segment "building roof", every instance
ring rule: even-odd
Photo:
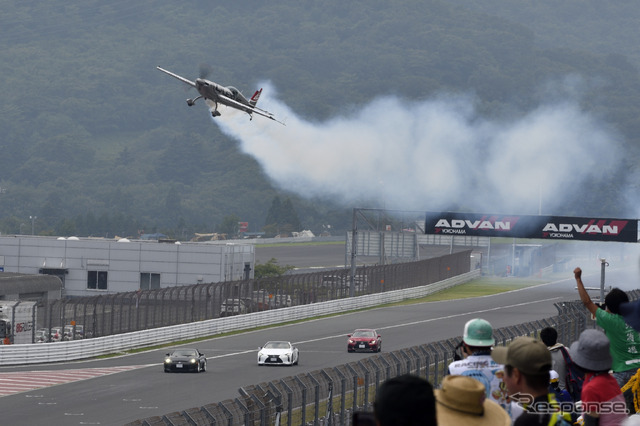
[[[51,275],[37,274],[27,274],[8,272],[0,272],[0,296],[9,294],[30,293],[46,292],[54,290],[60,290],[62,286],[61,280],[57,277]]]

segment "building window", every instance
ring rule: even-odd
[[[160,274],[156,273],[140,273],[140,289],[143,290],[160,289]]]
[[[68,275],[68,269],[45,268],[40,268],[39,271],[40,274],[50,275],[58,277],[61,281],[62,283],[62,287],[60,288],[64,289],[65,287],[65,277],[67,273]]]
[[[88,289],[92,289],[107,290],[107,271],[88,271],[87,286]]]

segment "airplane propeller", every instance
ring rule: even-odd
[[[201,63],[199,66],[199,77],[203,79],[207,79],[209,75],[211,75],[213,71],[213,67],[210,65],[205,63]]]

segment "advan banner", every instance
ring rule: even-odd
[[[504,237],[542,239],[599,241],[624,242],[638,242],[638,219],[621,219],[582,217],[508,215],[446,212],[426,212],[425,234],[454,235],[493,237]]]

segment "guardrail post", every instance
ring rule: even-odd
[[[307,387],[301,379],[296,375],[297,376],[293,376],[293,378],[302,388],[301,403],[302,401],[301,418],[301,424],[305,425],[306,421],[306,403],[307,391]]]
[[[355,370],[350,364],[346,364],[346,368],[349,370],[352,375],[353,385],[353,399],[352,410],[355,412],[357,408],[358,390],[358,374]]]
[[[439,351],[435,348],[433,344],[429,344],[428,346],[431,351],[434,355],[434,366],[433,370],[434,374],[434,378],[432,384],[434,387],[438,387],[440,383],[439,380],[439,374],[440,355]]]
[[[264,425],[267,423],[266,418],[266,407],[264,403],[253,393],[249,394],[245,389],[241,387],[238,391],[243,399],[247,400],[247,409],[253,414],[256,410],[252,409],[251,403],[255,404],[259,413],[260,420],[260,425]],[[254,417],[251,422],[255,421]]]
[[[421,366],[421,362],[420,357],[416,350],[412,347],[408,349],[413,355],[415,360],[416,366],[416,375],[419,376],[420,376]]]
[[[233,426],[233,415],[230,410],[227,409],[222,402],[220,402],[216,405],[218,405],[226,416],[227,418],[227,422],[228,426]]]
[[[367,359],[368,363],[366,364],[371,365],[375,368],[374,373],[374,387],[376,394],[380,384],[380,366],[377,361],[378,361],[383,357],[379,356],[377,357],[372,357]],[[363,364],[363,366],[367,371],[371,371],[370,369],[366,369],[366,368]]]
[[[171,426],[175,426],[175,425],[166,415],[162,415],[161,418],[164,424],[167,425]]]
[[[341,425],[345,424],[345,414],[346,392],[346,376],[341,372],[339,368],[332,368],[340,378],[341,388],[341,398],[340,421]]]
[[[196,311],[195,304],[195,291],[197,287],[198,286],[194,286],[193,288],[192,286],[191,297],[191,317],[190,322],[194,322],[197,320],[195,316]]]
[[[161,295],[160,308],[160,322],[161,326],[165,326],[165,316],[166,318],[165,309],[166,304],[165,301],[165,297],[168,291],[166,288],[160,291]]]
[[[391,373],[390,368],[390,364],[386,359],[384,356],[380,356],[379,358],[385,366],[385,380],[389,378],[390,378]]]
[[[442,376],[444,380],[444,377],[448,371],[449,358],[447,355],[447,349],[444,345],[442,341],[440,341],[436,343],[440,348],[442,351]]]
[[[193,420],[193,419],[186,410],[184,410],[180,413],[183,418],[185,418],[189,425],[194,426],[198,426],[197,422]]]
[[[399,357],[393,352],[389,352],[389,354],[394,360],[396,364],[396,375],[400,375],[402,372],[401,363],[402,365],[402,363]]]
[[[365,372],[364,383],[364,404],[363,406],[365,411],[367,411],[369,404],[369,387],[370,383],[369,376],[369,371],[367,367],[362,364],[362,361],[358,361],[358,363],[364,371]]]
[[[282,411],[282,396],[279,390],[274,386],[270,383],[268,384],[269,390],[268,388],[263,396],[271,398],[267,402],[273,402],[276,412],[276,417],[278,420]],[[259,389],[262,389],[258,386],[255,386]]]
[[[291,426],[293,410],[292,407],[292,400],[293,390],[282,380],[280,380],[280,384],[282,385],[285,390],[287,394],[287,411],[288,415],[287,424],[289,426]]]
[[[62,303],[61,318],[61,322],[60,326],[62,329],[61,333],[62,333],[61,337],[61,341],[65,340],[64,339],[64,328],[66,324],[66,311],[68,300],[64,300]]]
[[[240,407],[240,408],[244,413],[244,424],[246,425],[250,424],[250,411],[246,405],[239,399],[237,398],[236,397],[234,401],[236,405]]]
[[[200,406],[200,411],[204,413],[208,420],[210,425],[215,425],[218,423],[217,422],[214,416],[210,413],[206,407],[207,406],[202,406],[201,408]]]
[[[425,357],[425,379],[431,383],[434,384],[435,382],[431,380],[430,379],[431,356],[431,352],[427,349],[428,345],[426,348],[424,344],[419,346],[420,349],[423,353]]]
[[[84,331],[86,336],[90,330],[91,331],[93,337],[97,337],[98,333],[97,307],[98,301],[101,296],[97,296],[97,297],[92,304],[91,323],[91,327],[87,326],[87,323],[85,323],[85,326],[89,329]]]
[[[255,395],[251,394],[250,396],[253,401],[257,404],[260,415],[260,423],[261,425],[265,425],[267,424],[266,413],[266,407],[259,398],[258,399]]]
[[[564,304],[562,313],[560,315],[561,320],[560,325],[560,330],[558,330],[559,334],[563,336],[564,340],[570,345],[573,340],[575,334],[572,330],[572,322],[575,322],[575,318],[572,314],[573,310],[573,304],[568,303]]]
[[[315,388],[315,394],[314,399],[315,403],[314,412],[314,426],[317,426],[319,418],[319,391],[320,383],[313,376],[313,375],[308,373],[307,376],[313,383]]]
[[[212,290],[213,284],[210,284],[206,286],[205,308],[205,318],[209,319],[214,317],[214,314],[215,310],[213,309],[212,302],[212,296],[210,290]]]
[[[320,373],[326,378],[329,383],[328,391],[327,414],[327,418],[328,420],[327,425],[330,426],[333,424],[333,380],[329,374],[324,370],[320,370]]]
[[[401,350],[400,349],[400,353],[406,360],[406,374],[411,374],[411,357],[407,354],[405,349]]]

